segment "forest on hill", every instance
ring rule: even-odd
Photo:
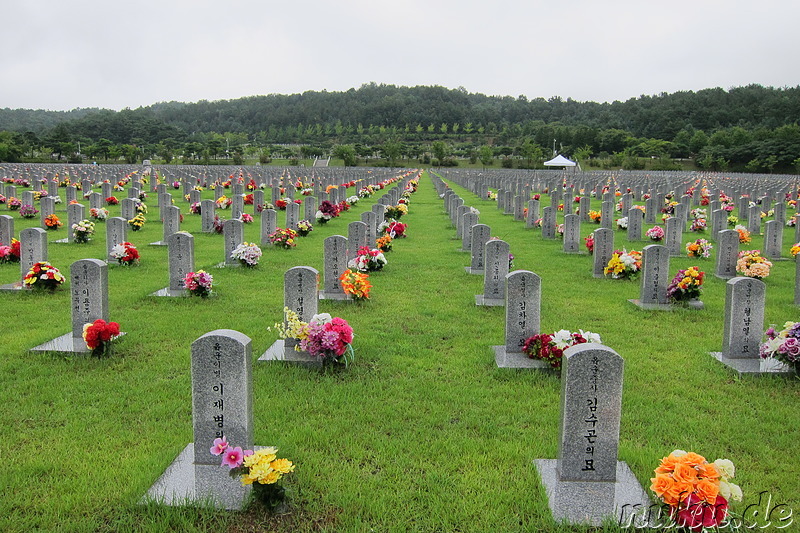
[[[158,103],[145,107],[124,110],[78,109],[67,112],[0,108],[0,161],[36,161],[57,159],[106,161],[156,159],[166,163],[269,162],[273,157],[290,159],[332,155],[350,166],[366,160],[393,165],[399,161],[457,165],[460,161],[534,169],[555,150],[596,166],[639,168],[648,160],[658,168],[676,168],[675,159],[691,159],[699,168],[762,171],[795,171],[800,165],[800,87],[776,88],[751,85],[726,90],[719,88],[638,97],[610,103],[581,102],[570,99],[493,96],[436,86],[406,87],[372,83],[342,92],[308,91],[301,94],[252,96],[232,100]]]

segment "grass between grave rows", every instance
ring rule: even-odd
[[[532,460],[556,457],[561,380],[551,373],[496,369],[491,346],[504,343],[504,309],[474,306],[474,295],[482,292],[483,278],[463,272],[469,262],[426,173],[410,204],[408,238],[396,240],[385,270],[371,275],[373,298],[362,304],[320,301],[319,310],[346,318],[355,329],[356,363],[344,372],[326,375],[300,367],[254,363],[255,444],[276,446],[298,466],[286,483],[292,490],[289,515],[270,517],[257,505],[242,513],[138,505],[139,499],[192,438],[190,345],[198,336],[218,328],[236,329],[251,337],[254,360],[278,337],[269,327],[282,318],[283,272],[294,265],[308,265],[322,271],[322,241],[331,234],[346,234],[346,226],[376,200],[365,200],[325,226],[319,226],[292,251],[266,248],[258,269],[212,269],[223,257],[222,237],[199,233],[200,217],[187,215],[188,205],[176,198],[186,218],[181,228],[194,233],[196,266],[213,272],[217,297],[206,300],[155,298],[148,295],[167,285],[166,248],[146,245],[162,238],[157,209],[152,207],[143,231],[128,234],[143,256],[139,268],[109,267],[110,314],[127,333],[108,360],[28,352],[30,348],[70,330],[69,294],[1,293],[4,355],[0,363],[0,422],[7,429],[0,480],[0,531],[127,531],[549,531],[557,529]],[[639,284],[591,277],[591,255],[563,255],[560,240],[548,241],[457,185],[451,185],[467,202],[481,210],[480,220],[511,245],[516,268],[534,271],[542,277],[542,331],[589,329],[626,359],[620,454],[646,488],[658,460],[676,448],[734,461],[747,506],[763,491],[800,512],[800,478],[796,458],[798,381],[779,378],[738,378],[707,354],[721,348],[725,283],[712,277],[713,261],[672,258],[671,271],[697,263],[708,272],[703,311],[643,312],[626,301],[639,295]],[[777,262],[767,282],[767,323],[798,319],[793,305],[794,261]],[[97,236],[89,244],[49,244],[50,261],[66,272],[75,259],[105,256],[105,228],[99,223]],[[19,265],[1,265],[0,284],[19,280]],[[245,239],[258,241],[258,218],[245,229]],[[16,231],[36,223],[15,217]],[[67,234],[64,228],[50,235],[50,242]],[[620,248],[625,238],[619,230],[615,237]],[[757,236],[749,249],[762,244]]]

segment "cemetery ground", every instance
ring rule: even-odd
[[[1,452],[0,531],[579,531],[591,528],[558,527],[551,517],[545,492],[532,461],[557,457],[561,382],[553,372],[496,369],[491,346],[504,344],[504,308],[474,306],[474,295],[483,291],[483,277],[465,274],[469,262],[426,172],[410,202],[408,238],[396,240],[384,271],[372,274],[373,297],[363,304],[321,300],[318,311],[345,318],[355,329],[356,362],[345,370],[326,374],[308,368],[253,362],[255,443],[277,446],[297,467],[285,480],[291,493],[287,515],[271,516],[255,503],[242,513],[140,504],[141,497],[192,438],[190,343],[217,328],[235,329],[252,338],[254,360],[278,337],[273,325],[282,319],[284,271],[305,264],[322,272],[322,241],[327,236],[343,233],[376,199],[363,199],[350,211],[315,230],[291,251],[266,247],[258,268],[213,269],[223,258],[223,236],[200,233],[200,216],[188,215],[188,204],[176,197],[185,219],[180,228],[195,234],[195,265],[213,274],[215,298],[151,298],[168,280],[166,247],[147,246],[163,236],[154,206],[142,231],[127,233],[142,255],[140,267],[108,266],[110,316],[127,332],[108,359],[29,352],[31,348],[70,330],[69,292],[63,287],[53,295],[26,291],[0,293],[3,348],[0,363],[0,420],[7,433]],[[510,243],[516,269],[530,270],[542,277],[541,331],[590,329],[626,360],[619,454],[647,490],[658,461],[676,448],[734,461],[745,499],[733,511],[758,503],[761,492],[800,513],[800,468],[797,464],[800,389],[796,377],[738,377],[708,354],[721,348],[726,281],[713,277],[714,259],[671,258],[670,273],[697,263],[707,274],[702,310],[643,311],[626,301],[639,296],[639,283],[592,278],[591,256],[562,254],[560,239],[548,240],[463,188],[452,185],[496,235]],[[794,319],[794,261],[778,261],[766,281],[766,326]],[[105,227],[100,222],[89,244],[53,244],[67,229],[48,234],[49,261],[66,273],[73,261],[89,257],[105,259]],[[0,265],[0,283],[19,281],[19,265]],[[615,229],[615,246],[639,249],[648,242],[627,243],[624,232]],[[258,222],[245,226],[245,240],[258,242]],[[39,223],[13,215],[16,232]],[[761,248],[763,237],[755,236],[748,248]],[[789,257],[790,238],[784,238],[783,257]],[[582,237],[598,226],[582,224]],[[66,223],[65,205],[57,210]]]

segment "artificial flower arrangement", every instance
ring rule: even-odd
[[[350,204],[346,203],[348,202],[344,200],[336,204],[338,209],[340,213],[348,211],[351,209]]]
[[[289,249],[296,246],[297,232],[290,228],[277,228],[276,231],[269,235],[269,239],[272,244],[281,247],[285,249]]]
[[[366,300],[370,298],[370,290],[372,286],[369,281],[369,275],[365,273],[356,270],[346,269],[339,278],[344,293],[356,300]]]
[[[262,255],[262,251],[258,245],[254,243],[244,242],[240,244],[231,252],[230,257],[239,261],[244,266],[251,268],[257,266]]]
[[[280,336],[285,339],[291,338],[297,340],[296,351],[307,351],[310,355],[322,358],[323,366],[342,363],[346,366],[354,359],[354,352],[351,345],[353,338],[353,331],[345,319],[337,317],[333,319],[329,313],[315,314],[308,323],[300,320],[298,314],[284,306],[284,323],[275,324]]]
[[[590,254],[593,254],[594,242],[594,238],[593,234],[591,234],[585,237],[584,236],[585,245],[587,249]]]
[[[497,193],[493,191],[489,190],[487,192],[487,199],[496,201],[497,199]]]
[[[10,245],[4,245],[0,244],[0,263],[15,263],[20,261],[20,244],[19,240],[12,238]]]
[[[108,219],[109,213],[108,209],[102,208],[92,208],[89,210],[89,214],[92,219],[99,221],[104,221]]]
[[[616,220],[616,223],[618,228],[623,230],[628,228],[628,217],[623,217],[621,218]]]
[[[118,322],[107,322],[101,318],[91,323],[86,323],[83,327],[82,337],[86,345],[91,351],[91,355],[98,358],[110,356],[112,349],[112,341],[120,336],[120,328]]]
[[[386,253],[392,250],[392,237],[388,234],[384,234],[384,235],[376,239],[375,247],[380,250],[385,253]],[[800,249],[800,247],[797,248]]]
[[[563,239],[564,238],[565,228],[565,224],[561,223],[557,225],[555,231],[558,236]]]
[[[139,213],[134,216],[134,218],[128,221],[129,226],[131,227],[132,231],[138,231],[145,225],[146,219],[142,213]]]
[[[254,195],[251,193],[244,196],[243,203],[245,205],[253,205],[254,203]]]
[[[119,204],[119,200],[114,196],[110,196],[105,199],[106,204],[109,205],[117,205]]]
[[[593,210],[588,211],[588,216],[590,220],[590,221],[596,224],[600,224],[602,216],[601,212]]]
[[[18,210],[20,209],[22,204],[20,200],[15,197],[10,197],[7,202],[8,209],[11,210]]]
[[[65,278],[61,272],[47,261],[40,261],[33,264],[23,279],[23,284],[26,288],[30,288],[54,291],[57,287],[65,282]]]
[[[769,275],[772,263],[762,256],[760,250],[747,250],[739,252],[736,267],[737,272],[744,276],[751,277],[758,279],[763,279]]]
[[[699,208],[695,208],[690,211],[690,216],[694,219],[706,219],[707,217],[707,210],[705,209]]]
[[[315,215],[316,220],[318,224],[324,224],[333,218],[339,216],[339,211],[338,207],[334,204],[327,200],[323,200],[325,201],[321,202],[318,210]]]
[[[374,193],[374,188],[370,185],[369,185],[359,189],[358,194],[359,198],[366,198],[371,197]]]
[[[200,215],[201,213],[201,203],[199,202],[195,202],[190,205],[190,206],[189,210],[190,214]]]
[[[739,233],[739,244],[749,244],[751,241],[751,235],[745,226],[741,225],[736,225],[734,229]]]
[[[699,270],[695,265],[691,267],[679,270],[667,287],[667,298],[672,301],[683,302],[699,298],[701,293],[704,279],[704,272]]]
[[[406,231],[409,224],[402,223],[392,220],[387,223],[386,222],[382,223],[380,227],[393,239],[402,238],[407,238]]]
[[[131,242],[122,242],[113,246],[110,251],[110,256],[115,259],[116,259],[119,264],[125,266],[132,266],[138,264],[140,257],[140,255],[136,247]]]
[[[692,222],[690,227],[690,231],[694,232],[703,233],[707,228],[707,222],[705,218],[695,218]]]
[[[798,242],[793,245],[790,250],[791,255],[796,258],[798,254],[799,252],[800,254],[800,242]]]
[[[696,241],[687,243],[685,248],[687,252],[688,257],[695,258],[706,258],[710,257],[713,247],[707,239],[697,239]]]
[[[760,354],[761,358],[773,358],[790,367],[796,372],[800,374],[800,322],[785,321],[782,331],[778,332],[771,326],[765,333],[766,340],[760,347]]]
[[[179,189],[181,185],[181,183],[180,182],[176,180],[177,181],[173,181],[172,184],[173,189]]]
[[[523,345],[523,352],[527,354],[530,359],[540,359],[548,363],[553,369],[560,369],[562,365],[563,352],[568,348],[575,345],[590,342],[597,343],[601,343],[600,335],[587,331],[580,330],[577,332],[571,332],[567,330],[560,330],[552,334],[536,334],[526,339]]]
[[[247,213],[242,213],[239,219],[240,219],[242,223],[247,224],[252,224],[254,220],[253,216]]]
[[[134,199],[134,203],[136,212],[140,214],[146,214],[148,213],[148,209],[146,204],[140,199]]]
[[[305,219],[297,222],[297,231],[300,236],[304,237],[308,235],[313,229],[313,225],[309,220]]]
[[[729,228],[734,228],[739,224],[739,220],[737,216],[733,215],[729,215],[727,218],[727,223]]]
[[[26,204],[22,204],[19,209],[19,213],[22,218],[29,218],[27,219],[34,218],[40,211],[32,205]]]
[[[231,199],[224,195],[222,195],[215,201],[217,208],[222,209],[227,209],[231,207],[232,201]]]
[[[404,215],[408,213],[408,207],[403,204],[399,204],[394,206],[387,206],[384,215],[386,220],[393,219],[398,220]]]
[[[56,230],[64,224],[59,220],[58,216],[54,214],[50,214],[45,217],[45,225],[47,230]]]
[[[604,275],[611,275],[612,279],[635,279],[638,275],[641,269],[642,263],[641,252],[633,250],[629,252],[624,249],[622,251],[618,250],[614,251],[607,265],[604,270]]]
[[[728,459],[717,459],[714,463],[710,463],[702,456],[695,453],[676,450],[662,460],[654,471],[655,477],[651,479],[651,489],[668,508],[669,516],[677,527],[684,527],[695,532],[718,528],[728,516],[728,500],[742,501],[742,492],[739,486],[729,481],[735,476],[735,465]]]
[[[224,231],[224,227],[225,219],[220,218],[217,214],[215,217],[213,221],[213,231],[218,234],[222,234]]]
[[[351,197],[346,198],[346,202],[351,206],[353,206],[357,204],[360,198],[356,195],[349,196]]]
[[[95,232],[95,223],[87,219],[84,220],[72,225],[73,237],[75,243],[87,243]]]
[[[348,267],[355,269],[361,272],[369,272],[382,270],[382,268],[388,263],[383,253],[377,248],[370,249],[369,247],[363,246],[358,249],[356,257],[348,262]]]
[[[285,198],[281,198],[275,201],[275,207],[279,209],[280,210],[286,210],[288,203],[286,199]]]
[[[197,272],[191,272],[187,273],[184,279],[184,287],[191,295],[206,298],[212,293],[213,276],[202,270],[198,270]]]
[[[656,242],[660,242],[664,239],[665,235],[664,229],[660,226],[654,226],[646,231],[645,235],[653,241]]]
[[[796,220],[800,215],[800,214],[797,214],[797,213],[788,218],[786,222],[786,226],[789,227],[795,227],[796,225]]]
[[[6,204],[7,200],[6,196],[1,193],[0,194],[0,204]]]

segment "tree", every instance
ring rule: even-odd
[[[393,140],[391,141],[386,141],[381,147],[381,151],[383,155],[389,162],[390,166],[394,167],[397,160],[401,157],[403,149],[403,145],[399,141]]]
[[[434,156],[437,161],[436,164],[443,165],[445,160],[450,154],[450,146],[446,142],[442,141],[434,141],[432,144],[432,152]]]
[[[479,158],[481,162],[484,167],[491,166],[493,162],[494,154],[493,150],[489,145],[485,145],[480,147],[479,152]]]
[[[541,147],[533,142],[531,139],[526,139],[520,148],[520,154],[525,160],[527,168],[531,167],[534,161],[540,162],[543,156],[543,151]]]
[[[333,157],[343,160],[345,166],[357,166],[357,160],[355,146],[348,144],[346,145],[336,145],[333,149]]]

